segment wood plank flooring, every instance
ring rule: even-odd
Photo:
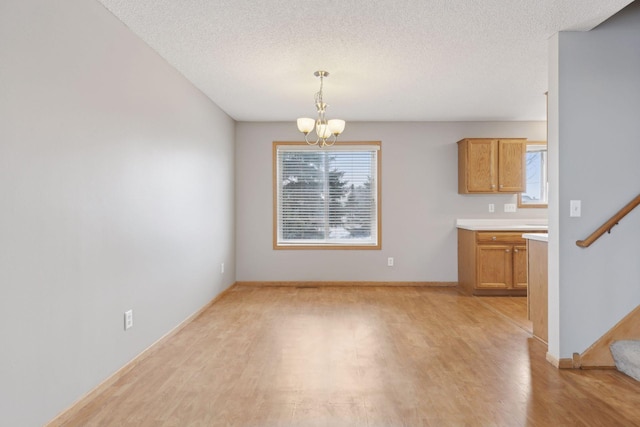
[[[477,298],[477,301],[484,304],[493,310],[503,315],[520,327],[532,335],[532,322],[528,319],[527,306],[527,296],[483,296]]]
[[[545,361],[545,348],[530,333],[477,297],[464,296],[454,288],[387,287],[267,288],[237,286],[172,338],[162,344],[111,387],[84,406],[64,426],[498,426],[640,426],[640,384],[616,371],[557,370]]]

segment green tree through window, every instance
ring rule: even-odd
[[[354,146],[352,150],[342,144],[339,150],[323,149],[309,149],[305,146],[287,144],[278,146],[276,152],[276,184],[277,246],[306,246],[340,245],[349,246],[378,246],[377,225],[377,180],[378,146]]]

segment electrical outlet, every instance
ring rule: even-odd
[[[387,265],[390,267],[394,266],[394,258],[389,256]]]
[[[495,204],[491,203],[488,206],[488,210],[490,213],[494,213],[495,211]]]
[[[124,329],[127,330],[133,327],[133,313],[132,308],[124,313]]]
[[[504,212],[507,212],[512,213],[516,212],[516,204],[504,204]]]
[[[225,270],[225,266],[224,263],[221,263],[221,274],[223,274]]]

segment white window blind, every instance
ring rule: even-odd
[[[275,154],[276,180],[276,247],[341,246],[378,247],[378,176],[379,144],[349,145],[341,144],[337,147],[319,149],[314,147],[286,144],[276,146]]]

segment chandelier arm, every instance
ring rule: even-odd
[[[328,142],[326,141],[329,141],[329,138],[325,139],[327,140],[323,140],[324,142],[324,146],[328,146],[328,147],[332,146],[336,143],[337,139],[337,135],[333,134],[333,139]]]
[[[305,135],[305,142],[309,145],[319,145],[321,138],[318,137],[315,142],[311,141],[309,141],[308,137],[308,133],[307,133],[303,135]]]

